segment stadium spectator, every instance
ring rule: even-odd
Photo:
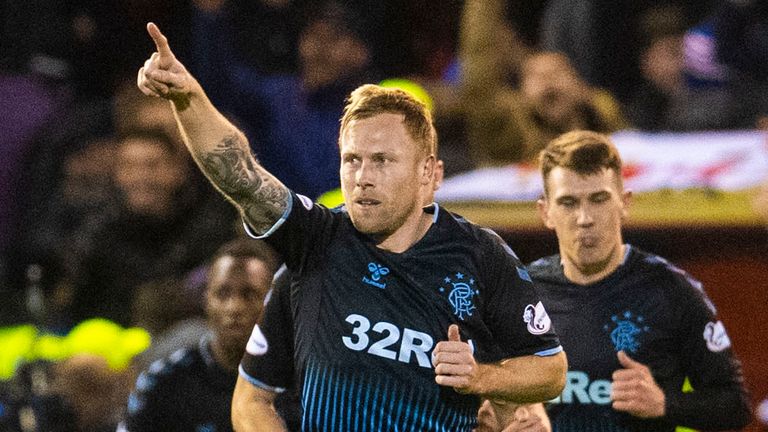
[[[81,148],[63,156],[61,177],[41,209],[36,209],[39,218],[28,220],[20,234],[20,241],[13,261],[15,266],[10,286],[15,295],[30,296],[30,275],[38,272],[45,275],[47,280],[51,274],[56,274],[56,280],[44,285],[41,307],[44,311],[39,324],[48,329],[57,332],[66,331],[70,323],[67,317],[67,311],[70,305],[73,279],[80,272],[82,262],[91,252],[97,236],[119,212],[119,203],[112,180],[115,144],[108,138],[93,140],[80,146]],[[18,311],[16,319],[22,319],[28,314]]]
[[[78,273],[81,260],[90,253],[95,235],[104,225],[115,217],[118,207],[112,176],[114,169],[114,151],[116,147],[110,138],[92,140],[64,158],[62,165],[63,172],[61,180],[56,189],[51,195],[39,220],[30,221],[24,233],[25,248],[33,262],[38,257],[50,254],[56,257],[62,264],[65,274],[69,279]]]
[[[232,18],[223,13],[200,13],[201,28],[205,33],[199,35],[199,40],[209,41],[207,50],[197,49],[191,70],[208,91],[212,101],[241,125],[261,163],[294,190],[312,198],[339,186],[338,169],[338,120],[341,116],[344,98],[353,88],[373,78],[370,69],[371,53],[363,23],[352,11],[341,3],[332,1],[315,10],[299,34],[299,74],[266,75],[257,68],[247,64],[237,56],[228,23]],[[209,65],[205,70],[196,70],[193,65],[203,63]]]
[[[74,285],[72,308],[74,322],[96,316],[108,318],[124,325],[131,324],[130,310],[137,286],[151,280],[181,276],[202,263],[223,243],[235,235],[234,212],[224,202],[199,191],[189,175],[190,162],[177,143],[161,130],[137,130],[127,132],[117,141],[115,179],[122,205],[118,217],[105,226],[96,237],[93,248],[84,260]]]
[[[179,42],[179,52],[184,51],[191,37],[188,26],[191,14],[190,0],[132,0],[128,2],[116,0],[95,1],[89,0],[74,0],[64,3],[51,3],[44,0],[31,0],[23,2],[8,4],[3,9],[1,39],[3,48],[0,57],[8,57],[21,68],[59,80],[72,90],[75,97],[81,101],[108,100],[112,95],[126,67],[140,61],[146,48],[139,36],[147,19],[151,18],[164,25]]]
[[[669,8],[681,10],[683,14],[678,24],[684,27],[691,26],[712,11],[718,0],[691,1],[687,0],[670,0],[640,1],[627,3],[587,0],[575,2],[567,0],[548,0],[541,21],[538,25],[541,49],[560,52],[568,56],[581,77],[594,86],[606,89],[616,96],[622,104],[626,104],[642,81],[638,60],[643,40],[641,21],[647,10],[657,8]]]
[[[81,273],[79,267],[83,260],[90,255],[97,235],[121,215],[121,201],[112,180],[115,162],[115,139],[112,135],[143,129],[161,129],[171,136],[179,147],[183,145],[172,115],[167,108],[167,102],[144,97],[133,84],[119,87],[112,101],[106,102],[77,103],[69,106],[42,128],[30,150],[30,155],[23,165],[23,175],[18,179],[24,222],[20,227],[8,265],[7,288],[11,297],[23,295],[27,270],[30,266],[53,265],[63,272],[59,282],[61,295],[52,295],[47,299],[56,302],[65,302],[75,276]],[[189,170],[188,188],[195,190],[198,202],[215,201],[225,211],[231,210],[197,170]]]
[[[140,328],[125,329],[107,320],[93,319],[78,324],[68,334],[59,336],[30,325],[0,328],[0,393],[0,404],[4,408],[0,414],[0,425],[3,431],[12,432],[40,431],[53,432],[90,432],[113,431],[122,415],[130,387],[136,376],[131,364],[135,356],[149,346],[150,336]]]
[[[754,126],[754,114],[747,113],[754,109],[754,104],[738,96],[740,91],[730,70],[717,59],[715,41],[709,21],[705,21],[694,26],[687,26],[683,8],[666,5],[649,8],[643,13],[640,22],[640,34],[643,40],[639,62],[643,80],[629,100],[626,111],[634,127],[650,131],[686,131],[728,129],[740,127],[746,128]]]
[[[26,174],[25,161],[33,151],[35,138],[46,123],[59,114],[67,98],[65,93],[42,77],[5,69],[0,66],[0,110],[3,114],[0,118],[0,184],[4,186],[0,187],[0,285],[8,284],[7,278],[11,264],[11,255],[18,253],[17,244],[22,241],[20,234],[24,229],[26,220],[23,213],[24,184],[22,180]]]
[[[566,56],[555,52],[533,52],[520,41],[515,32],[504,19],[504,0],[483,1],[470,0],[465,3],[461,28],[460,60],[463,70],[462,97],[467,120],[467,133],[472,155],[479,166],[498,165],[519,162],[531,162],[549,140],[566,131],[578,128],[585,128],[612,133],[627,126],[617,101],[606,91],[589,86],[578,75]],[[519,74],[519,86],[509,85],[509,74]]]
[[[647,11],[641,22],[641,34],[643,38],[639,64],[643,79],[642,83],[629,99],[626,112],[629,119],[635,127],[644,130],[671,130],[671,122],[668,117],[681,114],[681,109],[670,105],[685,92],[685,86],[683,46],[683,38],[686,30],[681,9],[668,6],[663,6]]]
[[[751,128],[755,126],[756,97],[741,84],[735,70],[722,62],[717,53],[716,16],[710,17],[692,26],[686,26],[682,8],[666,7],[655,7],[647,10],[640,21],[641,33],[644,43],[640,52],[640,65],[643,81],[628,102],[627,113],[634,126],[649,131],[685,131]]]
[[[722,3],[715,16],[713,32],[716,38],[718,58],[731,69],[735,76],[734,83],[738,92],[737,99],[748,110],[741,110],[747,121],[746,127],[757,127],[768,131],[768,24],[768,3],[756,0],[740,1],[730,0]]]
[[[39,425],[40,430],[55,431],[63,431],[62,426],[72,422],[75,426],[68,430],[74,432],[113,432],[124,411],[123,402],[127,397],[130,386],[130,379],[134,377],[130,370],[117,371],[111,368],[103,357],[89,354],[80,354],[52,365],[51,393],[59,398],[63,403],[64,411],[59,415],[41,415],[40,419],[45,421]],[[68,417],[67,410],[71,410]]]

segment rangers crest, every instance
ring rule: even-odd
[[[452,277],[445,277],[443,281],[445,285],[438,287],[439,293],[448,293],[448,300],[453,308],[453,312],[459,319],[463,320],[467,317],[471,317],[476,309],[472,298],[480,292],[474,287],[475,283],[475,279],[458,272]]]

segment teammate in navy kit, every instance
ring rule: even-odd
[[[402,91],[368,85],[355,90],[345,110],[340,132],[341,177],[346,209],[331,211],[291,192],[261,167],[251,154],[245,137],[213,107],[196,81],[174,57],[163,35],[152,23],[147,27],[158,49],[139,72],[138,86],[147,94],[170,99],[187,145],[208,178],[238,207],[251,235],[265,238],[281,255],[292,274],[291,290],[297,376],[301,379],[304,430],[472,430],[481,396],[495,401],[536,402],[556,396],[564,385],[566,361],[550,321],[524,267],[505,243],[494,233],[477,227],[435,205],[424,210],[421,199],[433,186],[436,137],[427,108]],[[236,429],[283,430],[271,404],[274,395],[242,367],[233,401],[233,419]],[[248,343],[253,353],[268,348],[268,343],[254,335]]]
[[[237,377],[237,367],[252,328],[263,310],[264,299],[270,287],[279,259],[271,248],[262,242],[240,239],[224,245],[212,260],[206,291],[205,306],[211,331],[194,349],[181,349],[166,359],[158,360],[146,371],[142,372],[129,399],[127,416],[119,430],[135,432],[142,431],[231,431],[230,404]],[[290,412],[285,416],[293,417]]]
[[[540,215],[546,226],[557,234],[560,254],[534,261],[529,268],[569,357],[568,379],[563,394],[547,407],[554,431],[673,431],[677,425],[708,430],[738,429],[750,421],[750,413],[739,364],[732,353],[728,336],[700,282],[662,258],[623,243],[621,229],[629,208],[631,193],[623,188],[620,155],[608,137],[593,132],[577,131],[565,134],[551,142],[541,154],[540,161],[545,193],[538,205]],[[694,388],[692,393],[681,392],[686,376]]]

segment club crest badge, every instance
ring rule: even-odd
[[[527,328],[530,333],[534,335],[538,335],[543,334],[549,331],[551,327],[551,320],[546,311],[541,301],[539,301],[535,306],[531,304],[527,305],[524,310],[523,321],[527,324]]]
[[[611,340],[614,346],[616,351],[624,351],[632,353],[636,353],[640,347],[640,336],[651,329],[646,325],[643,317],[634,315],[630,311],[626,311],[621,315],[615,315],[611,317],[612,324],[607,324],[603,327],[605,331],[609,332]]]
[[[449,302],[453,308],[453,314],[462,320],[473,315],[476,308],[474,304],[474,296],[479,294],[479,290],[475,288],[475,279],[459,272],[447,277],[443,278],[443,283],[438,287],[438,291],[442,294],[446,295]]]

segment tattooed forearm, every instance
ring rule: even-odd
[[[266,233],[283,215],[288,205],[289,199],[289,191],[283,184],[278,182],[271,175],[263,181],[264,186],[258,190],[247,200],[240,205],[245,218],[253,229],[260,233]]]
[[[282,215],[288,204],[288,189],[258,164],[239,135],[234,134],[224,138],[213,150],[203,153],[200,157],[200,164],[205,173],[216,187],[239,207],[250,225],[257,231],[264,232],[270,228]]]
[[[200,159],[203,170],[215,185],[225,194],[236,201],[239,201],[238,197],[250,195],[262,186],[263,181],[256,169],[255,159],[250,154],[237,135],[232,135],[225,138],[212,150],[203,154]]]

